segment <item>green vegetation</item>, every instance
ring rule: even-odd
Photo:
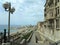
[[[31,31],[31,32],[23,36],[22,39],[28,39],[31,34],[33,31]]]

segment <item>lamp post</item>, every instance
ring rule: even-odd
[[[15,10],[15,8],[13,6],[11,9],[11,3],[7,2],[3,4],[3,6],[5,10],[5,11],[9,12],[8,21],[8,41],[10,41],[10,12],[12,15]]]

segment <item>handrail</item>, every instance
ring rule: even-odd
[[[27,42],[29,42],[33,34],[32,32],[31,34],[26,41]]]
[[[26,40],[24,38],[20,43],[20,45],[25,45],[26,44]]]

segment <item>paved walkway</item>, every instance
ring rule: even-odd
[[[35,33],[36,35],[35,31],[31,39],[31,41],[26,45],[41,45],[37,43],[36,42]]]

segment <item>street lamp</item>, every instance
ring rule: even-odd
[[[8,21],[8,41],[10,41],[10,12],[12,15],[15,10],[15,8],[13,6],[11,9],[11,3],[7,2],[3,4],[3,6],[5,10],[5,11],[9,12]]]

